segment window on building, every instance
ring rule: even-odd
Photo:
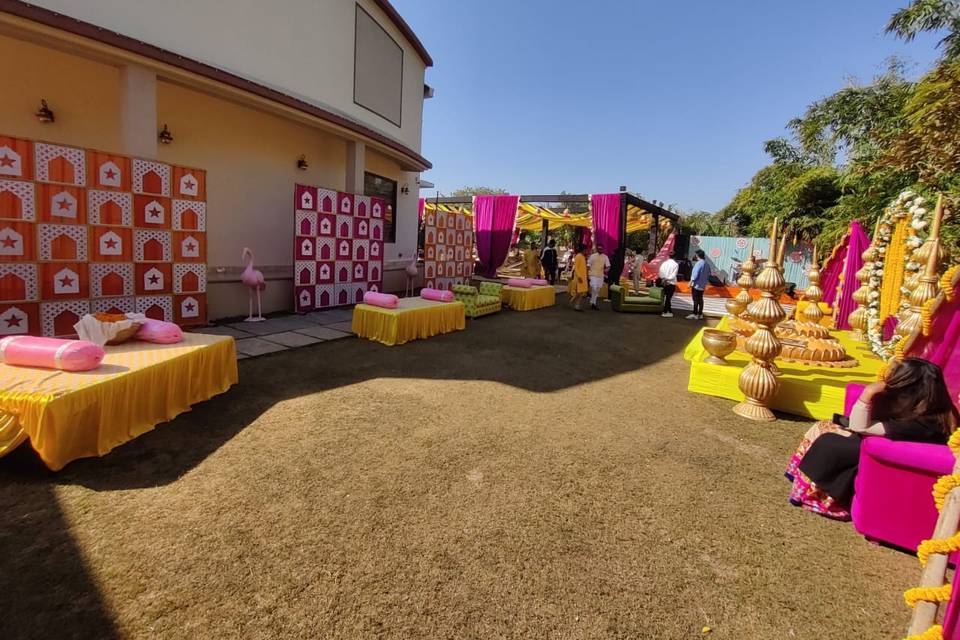
[[[399,127],[401,123],[403,71],[403,49],[371,16],[358,5],[356,8],[354,102],[373,112]]]
[[[386,243],[394,243],[396,236],[397,186],[397,181],[368,172],[364,173],[364,195],[382,198],[389,207],[384,215],[384,237]]]

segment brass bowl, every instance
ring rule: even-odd
[[[737,337],[735,333],[716,329],[707,328],[702,332],[701,342],[704,348],[711,355],[704,360],[710,364],[724,365],[728,364],[724,358],[736,349],[737,343]]]

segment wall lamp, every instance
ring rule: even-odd
[[[49,108],[45,99],[41,99],[41,107],[36,111],[35,115],[41,123],[52,123],[56,120],[53,111]]]
[[[405,195],[410,193],[409,192],[409,188],[407,183],[404,183],[404,184],[401,189],[401,193]]]
[[[305,155],[301,155],[297,161],[296,165],[298,169],[303,170],[307,170],[309,166],[308,162],[305,157]]]
[[[164,124],[162,130],[158,133],[158,141],[164,144],[169,144],[173,142],[174,138],[170,132],[168,128],[167,124]]]

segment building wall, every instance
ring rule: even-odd
[[[144,131],[134,132],[140,140],[155,141],[158,127],[167,124],[175,139],[171,145],[156,145],[156,158],[166,162],[207,170],[208,234],[208,317],[214,319],[247,313],[247,290],[239,283],[241,249],[249,246],[269,283],[263,299],[264,312],[292,309],[293,184],[300,182],[346,190],[348,140],[318,129],[163,80],[133,85],[145,96],[125,96],[121,68],[0,35],[0,59],[19,60],[21,64],[0,66],[0,86],[6,87],[6,98],[0,101],[0,133],[129,154],[121,124],[124,104],[155,103],[157,123],[144,122]],[[409,194],[398,193],[397,242],[385,245],[384,289],[401,291],[406,283],[402,270],[416,254],[417,232],[416,173],[403,172],[396,161],[369,149],[363,155],[365,169],[407,185]],[[56,123],[40,124],[33,115],[44,96],[56,114]],[[304,172],[295,166],[300,155],[306,156],[310,167]]]
[[[359,0],[359,4],[384,28],[403,49],[403,112],[400,127],[354,103],[354,43],[356,4],[355,0],[284,0],[278,3],[259,0],[174,0],[30,0],[34,4],[94,24],[206,63],[321,106],[331,107],[398,140],[419,153],[421,146],[422,100],[425,66],[414,49],[382,11],[370,0]]]

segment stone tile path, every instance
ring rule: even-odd
[[[301,315],[292,314],[273,317],[258,323],[233,322],[215,326],[197,328],[195,332],[231,336],[236,340],[237,358],[242,359],[309,345],[353,336],[350,330],[353,309],[334,309]]]

